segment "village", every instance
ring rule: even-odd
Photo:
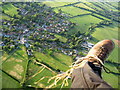
[[[41,4],[42,5],[40,5],[36,3],[27,3],[22,5],[22,3],[16,4],[18,3],[14,3],[15,6],[19,8],[18,11],[19,15],[14,15],[12,20],[4,20],[2,21],[3,25],[2,32],[3,32],[2,37],[3,35],[3,42],[1,42],[1,46],[3,46],[3,49],[7,51],[11,51],[19,47],[20,44],[22,44],[26,46],[28,55],[32,55],[32,52],[35,51],[43,52],[47,49],[63,53],[70,56],[79,56],[79,51],[76,49],[83,50],[81,49],[86,49],[87,51],[94,45],[86,41],[90,38],[91,38],[90,35],[85,35],[85,33],[79,33],[72,36],[69,35],[69,36],[65,34],[68,30],[73,28],[75,25],[76,24],[66,20],[67,17],[66,14],[59,12],[60,13],[55,13],[55,12],[51,10],[51,8]],[[60,41],[60,38],[56,37],[56,35],[67,38],[66,39],[66,41]],[[31,7],[35,5],[34,9]]]

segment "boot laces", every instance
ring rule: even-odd
[[[68,81],[69,77],[71,77],[74,69],[76,69],[84,66],[88,61],[88,59],[91,59],[89,58],[93,59],[93,58],[97,60],[99,62],[100,62],[103,67],[103,69],[104,69],[106,73],[110,73],[110,71],[106,66],[105,68],[104,64],[101,59],[100,60],[97,56],[93,55],[92,56],[79,58],[77,61],[73,62],[73,64],[69,67],[72,67],[65,72],[66,73],[59,74],[55,76],[50,78],[48,81],[48,83],[52,80],[54,80],[52,84],[49,86],[47,87],[50,88],[56,85],[57,85],[57,84],[61,79],[62,81],[61,89],[64,85],[67,86],[68,86]]]
[[[103,60],[100,59],[98,56],[98,55],[90,55],[85,57],[80,58],[77,61],[73,63],[72,67],[77,66],[78,64],[85,60],[85,61],[88,60],[88,61],[90,60],[92,61],[93,58],[95,61],[100,67],[103,67],[104,70],[105,70],[106,73],[109,73],[112,72],[104,65]],[[105,49],[104,48],[101,48],[103,49],[106,50],[105,52],[108,54],[108,50]],[[100,62],[100,65],[99,65]],[[90,59],[88,60],[88,59]],[[103,51],[102,51],[103,52]],[[105,55],[106,56],[106,55]],[[93,61],[94,62],[94,61]],[[93,63],[94,64],[94,63]],[[101,66],[100,65],[101,65]]]
[[[106,57],[107,57],[107,56],[109,53],[107,49],[104,47],[102,45],[98,51],[98,55],[97,53],[98,58],[103,59]],[[99,52],[100,52],[100,53],[99,54]]]

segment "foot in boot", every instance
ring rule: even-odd
[[[114,49],[114,44],[112,40],[103,40],[94,45],[88,53],[86,57],[88,57],[89,59],[88,59],[90,62],[95,62],[99,64],[101,64],[101,62],[104,63],[105,59],[107,58],[111,51]],[[97,57],[99,60],[96,60],[96,58],[93,57]],[[99,61],[99,60],[101,60]],[[100,62],[100,61],[102,61]]]

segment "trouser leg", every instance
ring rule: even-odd
[[[83,67],[79,68],[74,70],[72,74],[72,82],[71,89],[82,88],[91,88],[95,89],[102,88],[107,88],[112,89],[112,87],[103,80],[100,76],[100,75],[97,74],[99,73],[95,73],[95,71],[89,66],[91,66],[88,61]]]

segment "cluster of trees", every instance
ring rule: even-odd
[[[3,44],[2,49],[8,52],[9,53],[10,53],[19,46],[18,45],[18,44],[15,43],[14,40],[11,39],[7,37],[2,37],[5,39],[3,40],[4,46]],[[15,41],[18,42],[20,40]]]
[[[76,49],[77,47],[77,51],[78,50],[82,48],[81,45],[83,42],[87,41],[90,37],[88,32],[82,33],[79,31],[78,32],[70,36],[69,35],[68,43],[70,48],[72,49]]]
[[[90,28],[89,26],[90,33],[88,34],[92,34],[93,33],[95,28],[102,27],[104,26],[102,25],[107,26],[108,26],[112,24],[112,22],[107,20],[104,20],[96,24],[91,26]]]

